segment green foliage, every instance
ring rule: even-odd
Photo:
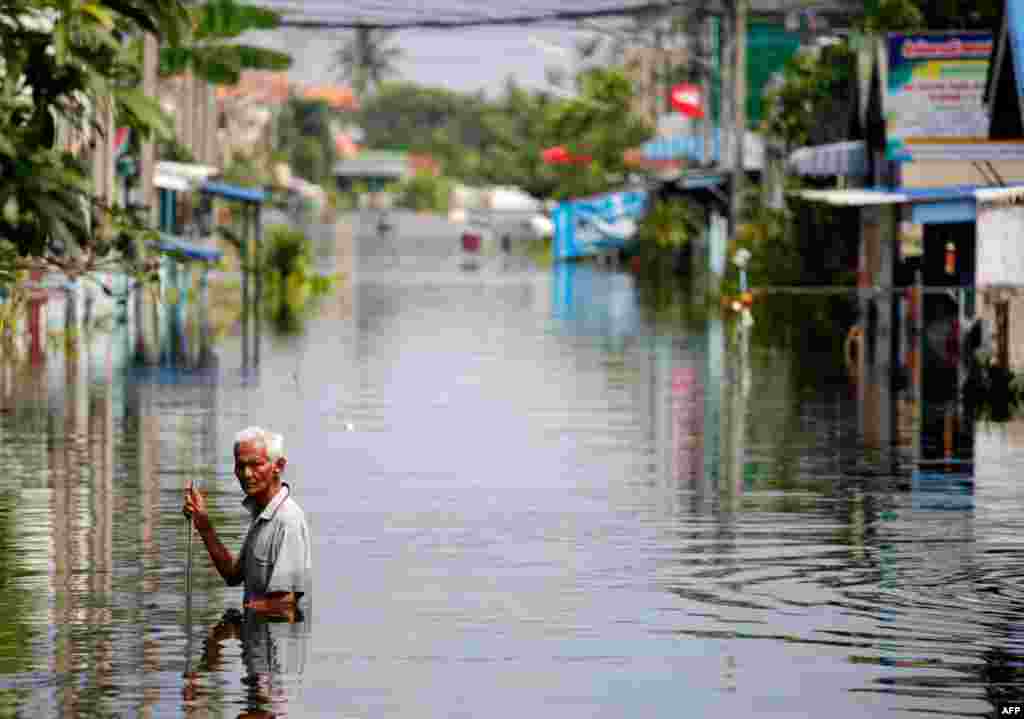
[[[854,66],[854,54],[845,44],[823,48],[820,53],[800,52],[788,61],[784,69],[780,86],[766,93],[764,105],[767,111],[763,123],[766,132],[784,142],[788,149],[808,144],[813,130],[821,128],[823,122],[835,121],[836,115],[833,103],[845,94],[851,79],[851,73]],[[837,119],[848,125],[848,115],[844,113]],[[846,125],[836,131],[845,137]]]
[[[544,162],[541,153],[545,148],[558,144],[551,121],[557,101],[544,93],[532,92],[520,87],[510,79],[506,85],[504,94],[484,116],[485,125],[493,138],[483,151],[485,162],[479,180],[499,185],[517,186],[535,197],[551,197],[559,185],[559,170]]]
[[[863,22],[863,29],[868,32],[909,31],[922,29],[926,22],[924,14],[919,7],[919,3],[912,0],[875,0],[874,8],[867,8]]]
[[[277,149],[287,160],[294,174],[310,182],[316,183],[331,184],[331,171],[337,159],[337,155],[331,126],[337,114],[323,100],[308,100],[292,96],[282,107],[277,118],[275,144]]]
[[[158,143],[159,151],[159,157],[163,160],[174,162],[191,163],[195,162],[194,156],[190,149],[184,145],[174,136],[169,136]]]
[[[429,172],[421,171],[399,184],[395,191],[397,205],[411,210],[444,213],[448,212],[452,188],[452,183],[447,177],[437,176]]]
[[[275,327],[281,332],[293,332],[300,329],[303,314],[311,305],[314,300],[328,293],[332,289],[333,278],[316,273],[313,268],[314,262],[312,242],[303,232],[286,225],[274,225],[268,228],[264,240],[263,268],[266,292],[264,298],[269,306],[269,314]]]
[[[481,178],[483,152],[496,139],[487,121],[493,107],[481,96],[432,87],[424,87],[409,83],[388,83],[380,87],[375,94],[363,100],[356,120],[366,133],[365,146],[376,149],[407,151],[432,155],[441,163],[445,174],[470,182]]]
[[[365,101],[358,115],[360,125],[366,130],[366,146],[377,149],[401,149],[430,155],[440,162],[444,174],[471,185],[487,184],[516,186],[536,197],[571,197],[600,192],[622,183],[626,173],[622,153],[649,138],[652,130],[625,109],[631,105],[632,89],[627,79],[617,70],[592,70],[581,77],[578,99],[566,100],[526,90],[509,81],[502,97],[492,101],[480,94],[459,93],[440,88],[426,88],[404,83],[387,84]],[[545,148],[561,143],[592,156],[594,161],[585,166],[554,166],[544,163],[541,154]]]
[[[969,362],[969,371],[963,390],[965,404],[977,419],[995,422],[1006,422],[1015,416],[1024,400],[1024,378],[1011,370],[994,363],[991,357],[985,357],[975,357],[973,362]]]
[[[323,144],[313,137],[302,137],[292,149],[290,157],[290,166],[293,173],[312,182],[318,182],[329,175],[330,167],[330,159],[326,157]]]
[[[776,286],[794,286],[802,283],[804,262],[794,227],[792,213],[787,209],[774,209],[762,203],[760,192],[750,191],[745,206],[746,212],[735,236],[730,241],[727,249],[728,271],[722,291],[732,295],[739,290],[738,272],[732,260],[740,249],[746,249],[751,254],[746,266],[748,287],[760,288]]]
[[[942,30],[972,29],[994,30],[1002,12],[1003,0],[869,0],[865,5],[865,13],[859,24],[859,29],[868,32],[881,33],[897,31],[909,31],[929,29]]]
[[[706,224],[703,210],[695,201],[688,199],[667,199],[655,201],[645,214],[638,228],[638,241],[658,251],[667,251],[681,249],[691,243],[694,238],[699,236]]]
[[[87,157],[74,156],[67,138],[89,132],[96,117],[93,111],[113,99],[118,122],[131,125],[142,137],[166,133],[170,128],[154,99],[144,97],[131,84],[139,75],[134,55],[121,44],[120,36],[145,31],[155,32],[171,45],[186,37],[190,26],[184,5],[176,0],[14,0],[4,3],[0,28],[0,60],[6,70],[0,78],[0,174],[6,179],[0,189],[0,235],[14,248],[8,259],[17,268],[58,269],[73,277],[102,268],[120,258],[128,271],[146,271],[143,253],[148,229],[144,218],[108,205],[96,197],[89,183]],[[137,249],[118,259],[117,249]]]
[[[268,9],[239,3],[235,0],[209,0],[191,10],[191,19],[194,29],[191,44],[160,48],[159,71],[162,76],[172,76],[191,70],[199,77],[212,84],[229,85],[238,83],[242,70],[258,70],[281,71],[291,67],[291,55],[274,50],[250,45],[227,42],[251,30],[269,30],[280,26],[280,15]]]
[[[262,187],[270,184],[269,172],[261,164],[251,157],[235,155],[224,170],[221,176],[225,182],[244,187]]]
[[[582,73],[577,79],[578,93],[576,98],[558,101],[550,112],[552,135],[574,155],[587,155],[592,158],[589,163],[558,166],[558,185],[553,194],[556,199],[584,196],[604,192],[622,184],[627,174],[624,158],[625,151],[641,144],[652,136],[653,130],[641,119],[630,112],[633,98],[633,89],[629,80],[621,71],[615,69],[595,68]]]

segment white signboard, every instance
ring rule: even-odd
[[[977,244],[976,287],[981,288],[999,286],[1024,286],[1024,205],[984,203],[979,200],[976,220]]]

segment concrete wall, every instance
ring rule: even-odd
[[[1000,325],[997,321],[996,305],[997,301],[1008,301],[1008,335],[1005,339],[1008,345],[1009,363],[1010,369],[1016,372],[1024,371],[1024,288],[978,292],[977,307],[978,312],[992,332],[992,348],[999,347],[1004,338],[1000,337],[1001,331]]]
[[[955,185],[987,185],[992,184],[973,163],[962,161],[938,161],[928,160],[903,163],[901,170],[903,186],[913,188],[925,188]],[[991,165],[1005,182],[1024,182],[1024,161],[996,161]]]

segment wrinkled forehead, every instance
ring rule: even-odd
[[[236,460],[246,460],[267,459],[267,449],[264,443],[257,439],[243,441],[235,444],[234,449],[234,456]]]

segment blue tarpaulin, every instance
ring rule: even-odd
[[[639,220],[646,206],[647,192],[643,190],[617,192],[559,203],[551,215],[555,230],[554,256],[556,261],[593,254],[604,250],[624,247],[632,240]]]
[[[242,187],[221,182],[211,181],[206,181],[200,188],[203,193],[219,196],[227,199],[246,202],[263,203],[266,199],[266,193],[261,189]]]

